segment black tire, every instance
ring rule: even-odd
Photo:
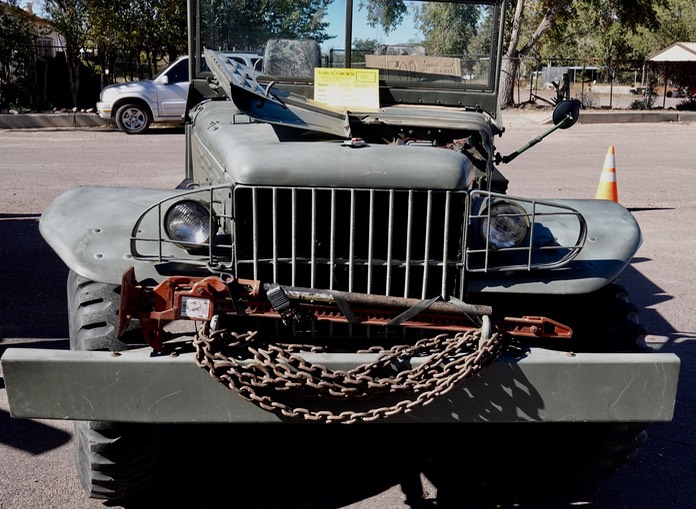
[[[569,423],[514,424],[502,432],[507,444],[506,450],[524,445],[525,452],[519,452],[521,458],[536,457],[536,465],[551,465],[550,471],[541,474],[534,468],[535,473],[558,482],[575,483],[591,483],[607,477],[625,464],[647,438],[646,430],[650,423],[633,422],[619,423]],[[555,296],[516,295],[497,296],[492,303],[495,314],[510,316],[546,316],[573,328],[573,340],[557,339],[541,341],[539,345],[549,348],[577,352],[639,352],[647,350],[644,344],[646,331],[639,319],[638,309],[628,300],[628,293],[622,286],[612,283],[588,295]],[[531,343],[520,341],[521,348]],[[521,471],[526,469],[525,465],[517,464]]]
[[[479,483],[487,488],[482,494],[507,492],[516,496],[528,492],[530,485],[549,492],[566,493],[576,487],[583,488],[609,477],[628,462],[648,437],[643,423],[526,423],[520,424],[490,423],[483,424],[446,425],[427,430],[433,438],[432,445],[422,458],[424,475],[437,487],[438,507],[461,507],[461,483]],[[470,460],[452,464],[452,458],[461,458]],[[488,506],[490,499],[486,499],[482,505]],[[471,496],[477,496],[474,489]]]
[[[90,497],[101,499],[119,499],[141,491],[150,484],[155,473],[159,446],[159,429],[154,425],[135,423],[120,423],[97,421],[75,421],[75,450],[78,475],[85,490]],[[119,297],[119,286],[95,282],[70,271],[67,279],[70,343],[72,350],[93,351],[97,350],[120,351],[144,343],[138,324],[133,322],[121,340],[117,336]]]
[[[152,115],[148,107],[142,104],[136,103],[128,103],[119,107],[115,115],[115,120],[118,128],[127,134],[139,134],[145,132],[152,122]]]
[[[526,434],[518,426],[515,432],[508,435],[508,439],[514,440],[509,450],[515,450],[519,460],[517,472],[525,472],[525,464],[531,456],[536,459],[534,472],[527,471],[530,477],[526,478],[522,473],[520,481],[530,481],[538,476],[559,485],[576,486],[591,484],[608,478],[625,465],[637,452],[647,439],[647,423],[637,423],[556,423],[526,424],[520,425],[530,428]]]
[[[67,283],[67,292],[70,344],[71,349],[85,351],[121,351],[138,346],[146,346],[138,320],[132,320],[127,331],[120,339],[117,335],[118,312],[119,306],[119,286],[92,281],[79,275],[73,271],[69,271]]]
[[[156,426],[130,423],[117,423],[98,421],[75,421],[75,452],[78,474],[83,487],[91,498],[114,500],[135,494],[145,489],[151,484],[156,467],[159,439],[159,434]]]
[[[645,350],[644,342],[646,331],[639,318],[639,312],[635,305],[629,301],[627,291],[620,285],[612,283],[593,293],[580,295],[561,295],[547,296],[510,294],[503,296],[498,294],[481,300],[491,305],[496,316],[545,316],[573,328],[573,338],[569,340],[561,339],[541,340],[538,344],[547,348],[576,352],[639,352]],[[522,344],[532,344],[526,340]]]

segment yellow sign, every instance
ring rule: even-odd
[[[314,100],[332,107],[344,108],[349,111],[362,111],[366,112],[379,111],[379,71],[375,69],[351,69],[329,68],[315,68],[314,79]]]

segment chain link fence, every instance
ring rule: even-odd
[[[527,58],[520,61],[515,88],[515,101],[517,105],[530,104],[553,105],[559,97],[580,100],[585,109],[626,109],[637,110],[660,109],[676,109],[686,99],[678,87],[673,86],[660,72],[659,68],[642,61],[618,61],[607,64],[600,60],[537,59]]]
[[[666,78],[662,68],[643,61],[614,61],[608,64],[604,61],[592,60],[522,58],[519,62],[518,73],[515,80],[514,101],[517,106],[532,104],[542,106],[554,106],[559,98],[578,99],[586,109],[624,109],[639,110],[662,109],[682,109],[686,103],[694,103],[689,93]],[[341,49],[331,49],[324,57],[323,65],[330,67],[342,66],[345,60],[345,52]],[[364,67],[364,52],[351,50],[352,67]]]
[[[661,68],[642,61],[615,61],[608,64],[604,61],[586,60],[522,58],[519,63],[514,92],[514,103],[519,106],[529,105],[552,106],[562,97],[580,100],[585,109],[626,109],[639,110],[662,109],[696,109],[696,98],[691,97],[696,88],[687,90],[671,82]],[[15,81],[29,88],[23,93],[18,90],[15,99],[17,103],[30,107],[63,107],[70,106],[69,83],[63,57],[59,48],[41,46],[35,49],[35,65],[30,75]],[[110,66],[101,64],[96,50],[89,50],[83,55],[82,78],[79,103],[88,106],[97,102],[100,88],[110,83],[150,78],[165,65],[166,61],[146,64],[131,58],[112,58]],[[322,58],[322,65],[329,67],[342,66],[345,60],[345,51],[341,49],[330,49]],[[351,51],[352,67],[364,67],[365,52],[355,49]]]

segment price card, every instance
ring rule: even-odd
[[[314,81],[314,100],[332,107],[343,108],[349,111],[359,111],[370,112],[379,110],[379,69],[350,69],[328,68],[315,68]]]

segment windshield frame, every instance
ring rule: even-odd
[[[380,74],[380,104],[386,106],[403,104],[457,107],[485,112],[493,118],[499,118],[498,99],[500,66],[502,58],[505,0],[453,0],[444,1],[434,0],[439,3],[446,3],[489,6],[494,14],[491,33],[488,76],[486,83],[445,83],[434,80],[426,84],[401,82],[396,79],[390,79],[385,75]],[[207,0],[189,0],[189,54],[190,76],[201,77],[201,62],[200,56],[206,48],[201,47],[202,19],[202,5]],[[339,66],[332,63],[331,67],[352,68],[354,51],[349,43],[353,37],[353,10],[355,6],[353,0],[344,0],[346,13],[345,18],[344,62]],[[311,98],[313,93],[311,80],[303,83],[289,83],[278,85],[295,93],[299,93]],[[407,3],[420,4],[420,0]],[[230,48],[212,48],[217,50]],[[340,4],[341,0],[333,0]]]

